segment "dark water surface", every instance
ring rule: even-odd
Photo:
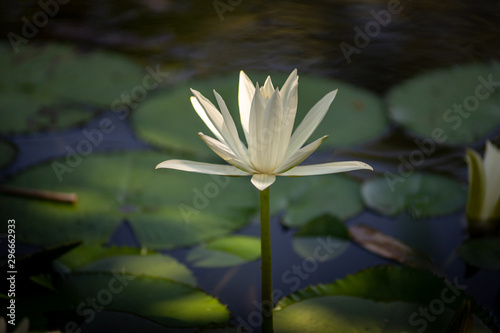
[[[383,95],[391,87],[408,78],[432,69],[473,62],[484,62],[500,58],[500,1],[435,1],[401,0],[398,13],[380,18],[391,1],[245,1],[219,16],[211,1],[178,1],[156,0],[120,1],[72,1],[60,5],[57,12],[29,43],[53,41],[75,44],[86,50],[103,48],[128,54],[146,65],[160,64],[174,73],[172,81],[194,77],[206,77],[223,72],[235,73],[240,70],[289,71],[297,67],[300,73],[311,73],[342,80]],[[350,224],[363,222],[428,252],[441,272],[451,280],[456,277],[461,284],[467,285],[466,291],[498,316],[500,299],[500,272],[480,271],[466,276],[466,267],[453,252],[463,239],[463,212],[431,220],[415,220],[410,213],[391,219],[366,211],[346,222]],[[238,317],[245,319],[258,308],[252,303],[260,297],[260,262],[250,263],[226,269],[205,269],[191,267],[201,288],[228,304],[238,324]],[[48,159],[65,155],[65,145],[74,145],[83,139],[80,128],[59,132],[13,135],[7,138],[18,146],[19,150],[15,163],[1,173],[2,178]],[[337,259],[322,264],[305,279],[301,280],[299,289],[320,282],[328,283],[368,267],[389,262],[352,244]],[[292,231],[283,229],[275,220],[272,224],[274,287],[286,294],[293,291],[291,283],[282,278],[284,273],[304,261],[294,251],[291,244]],[[3,37],[10,32],[21,33],[23,24],[22,16],[31,17],[41,8],[36,1],[1,1],[0,26]],[[446,148],[432,156],[424,167],[464,178],[466,171],[461,149]],[[147,145],[137,140],[128,122],[116,121],[117,129],[99,146],[97,150],[146,149]],[[104,313],[87,327],[82,327],[85,332],[93,332],[113,323],[113,331],[133,331],[136,324],[125,315]],[[109,244],[139,245],[125,222],[116,231]],[[385,138],[385,145],[395,147],[394,156],[413,148],[403,143],[409,139],[396,133]],[[368,39],[355,41],[356,27],[363,30],[377,21],[376,16],[385,23]],[[255,222],[238,233],[259,236],[259,223]],[[141,323],[143,331],[162,331],[156,324]],[[358,49],[347,58],[341,47],[347,44]],[[187,250],[182,249],[168,252],[183,261]],[[117,115],[106,111],[101,117],[113,118]],[[96,119],[84,126],[91,129],[100,119]],[[348,156],[356,155],[355,151],[337,152]]]

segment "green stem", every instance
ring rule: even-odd
[[[262,291],[261,310],[263,318],[262,331],[264,333],[273,333],[273,310],[272,287],[272,271],[271,248],[270,217],[270,203],[269,186],[268,188],[260,192],[261,224],[261,285]]]

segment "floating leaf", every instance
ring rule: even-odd
[[[349,236],[347,228],[341,220],[328,214],[325,214],[310,221],[300,228],[294,235],[292,241],[292,245],[297,254],[304,258],[314,258],[322,262],[328,261],[340,255],[346,250],[349,245]],[[320,245],[325,243],[330,245],[328,247],[334,250],[330,253],[328,252],[320,258],[317,252]]]
[[[436,70],[412,79],[395,87],[387,96],[387,100],[392,118],[414,134],[449,144],[472,144],[486,135],[496,128],[500,122],[500,96],[496,80],[500,75],[500,65],[495,63],[491,65],[472,64],[467,66]]]
[[[354,242],[355,242],[367,250],[380,256],[402,263],[411,267],[427,269],[431,271],[435,270],[431,260],[426,254],[405,244],[399,240],[385,234],[377,230],[365,225],[355,225],[349,227],[349,233]]]
[[[197,327],[215,324],[224,325],[229,319],[229,311],[217,299],[189,285],[161,278],[148,277],[117,273],[77,273],[66,276],[66,289],[72,293],[76,304],[80,304],[91,296],[100,304],[110,311],[122,311],[142,316],[169,327]],[[87,303],[88,308],[92,306]]]
[[[38,99],[26,93],[17,91],[11,92],[2,91],[0,94],[0,110],[3,110],[0,114],[0,132],[15,132],[35,130],[37,131],[44,130],[53,130],[66,127],[80,123],[88,120],[94,114],[82,106],[71,104],[60,104],[54,99]]]
[[[139,87],[145,90],[142,86],[145,72],[137,65],[123,56],[102,52],[83,53],[78,51],[73,47],[55,44],[50,44],[42,47],[27,45],[17,55],[10,50],[0,58],[0,69],[3,74],[0,82],[0,132],[11,132],[37,130],[57,129],[78,124],[91,118],[94,114],[92,106],[109,108],[119,106],[123,94],[130,94],[132,88]]]
[[[156,81],[148,72],[137,64],[122,55],[103,52],[80,53],[75,50],[68,50],[71,56],[68,60],[59,63],[51,74],[52,80],[49,86],[50,91],[60,99],[74,101],[113,108],[115,101],[124,100],[123,96],[129,96],[131,100],[129,107],[132,108],[146,97],[150,86],[144,84],[145,75],[152,78],[147,83],[152,85],[162,83]]]
[[[150,98],[141,105],[133,115],[133,123],[139,137],[153,144],[169,149],[181,150],[193,154],[206,155],[211,153],[204,143],[197,137],[196,133],[208,130],[194,110],[190,102],[191,93],[189,87],[198,90],[208,98],[216,102],[211,90],[215,89],[224,99],[235,121],[239,125],[239,112],[237,99],[238,93],[238,73],[211,79],[186,82],[165,93]],[[309,110],[327,93],[338,88],[339,92],[324,120],[319,126],[312,138],[323,135],[331,135],[331,138],[323,143],[322,148],[358,145],[374,139],[387,129],[388,123],[382,101],[369,92],[356,88],[342,82],[304,75],[300,75],[298,92],[299,96],[299,103],[295,125],[297,126]],[[273,74],[272,78],[275,86],[281,87],[287,78],[285,74]],[[253,82],[258,81],[262,84],[267,77],[261,73],[254,74],[248,73]],[[241,139],[243,134],[240,129]],[[356,127],[356,131],[351,130]]]
[[[78,272],[106,272],[117,271],[138,276],[142,275],[152,277],[159,277],[169,279],[178,282],[182,282],[192,286],[196,286],[196,280],[192,273],[189,269],[172,257],[164,254],[153,254],[144,256],[140,255],[123,255],[104,258],[93,262],[79,269]]]
[[[413,303],[401,302],[380,303],[365,299],[345,296],[324,296],[305,300],[276,313],[274,319],[274,332],[279,333],[292,333],[323,332],[327,333],[342,332],[367,332],[400,333],[417,329],[432,332],[444,332],[450,319],[455,312],[448,308],[440,308],[438,316],[432,316],[433,320],[429,321],[418,312],[421,305]],[[473,332],[493,332],[476,319]]]
[[[77,242],[71,242],[73,243],[64,244],[44,249],[37,250],[27,255],[17,255],[15,265],[17,269],[23,273],[24,278],[48,272],[50,271],[52,262],[62,256],[76,247],[81,243]],[[8,263],[7,258],[1,260],[1,267],[7,270],[7,265]]]
[[[312,219],[325,214],[329,214],[344,219],[351,217],[361,212],[363,208],[360,193],[360,186],[359,182],[344,175],[338,174],[332,175],[285,179],[279,179],[271,191],[271,202],[277,200],[286,211],[283,221],[283,224],[288,227],[299,227],[305,224]],[[290,191],[288,189],[291,182],[297,186],[297,189]]]
[[[276,306],[275,325],[275,332],[355,332],[360,331],[390,332],[399,333],[405,330],[409,331],[416,328],[411,323],[423,323],[423,316],[420,310],[433,313],[434,321],[424,321],[433,332],[443,332],[458,307],[465,298],[464,294],[460,287],[450,283],[428,272],[407,267],[385,266],[377,266],[354,274],[330,284],[307,287],[280,300]],[[492,320],[488,313],[473,303],[476,316],[474,332],[492,332],[481,321],[491,324]]]
[[[166,249],[193,244],[206,239],[226,234],[245,225],[256,209],[258,193],[251,188],[248,178],[240,179],[193,174],[169,170],[154,170],[155,166],[170,156],[149,151],[135,151],[108,155],[97,153],[82,158],[77,166],[73,155],[70,165],[66,159],[42,165],[20,174],[5,185],[72,193],[78,193],[78,203],[71,205],[0,194],[1,217],[6,219],[16,215],[16,220],[24,222],[16,224],[16,238],[29,243],[47,245],[79,240],[96,243],[104,243],[123,219],[129,220],[140,243],[145,247]],[[5,232],[6,224],[0,230]]]
[[[321,284],[317,286],[310,286],[285,297],[278,302],[276,306],[277,310],[282,309],[296,302],[315,297],[341,295],[365,298],[379,302],[388,302],[397,301],[412,302],[424,304],[429,302],[434,298],[439,295],[443,288],[451,285],[446,283],[440,278],[430,272],[402,266],[396,266],[382,265],[366,269],[329,284]],[[462,293],[459,288],[453,287],[452,291],[457,296],[461,297]]]
[[[154,277],[159,277],[196,286],[196,281],[193,275],[189,269],[174,258],[168,255],[154,253],[145,249],[139,249],[127,247],[113,247],[105,248],[93,245],[83,245],[58,259],[59,262],[74,271],[81,272],[109,272],[116,271],[139,276],[144,275]]]
[[[467,195],[466,188],[456,181],[446,177],[432,174],[415,173],[407,177],[397,176],[397,179],[387,175],[383,178],[376,178],[366,181],[362,187],[362,196],[367,206],[381,214],[393,216],[402,213],[409,213],[416,218],[423,218],[448,214],[456,211],[465,206]]]
[[[255,237],[236,235],[238,236],[229,236],[217,239],[191,249],[187,256],[187,261],[192,263],[195,267],[225,267],[237,265],[258,259],[260,256],[260,239]]]
[[[455,313],[448,326],[445,333],[473,333],[473,317],[471,309],[471,304],[469,300],[464,300],[461,304],[459,309]]]
[[[458,254],[463,260],[472,265],[478,267],[491,270],[500,270],[500,238],[482,238],[480,239],[471,239],[466,241],[461,244],[458,250]]]

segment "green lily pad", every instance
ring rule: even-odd
[[[237,265],[256,260],[260,257],[260,239],[256,237],[244,236],[235,235],[237,236],[229,236],[217,239],[196,247],[189,251],[187,257],[187,261],[197,267],[227,267]]]
[[[194,286],[196,285],[196,280],[190,270],[174,258],[168,255],[154,253],[145,249],[139,249],[127,247],[112,247],[106,248],[88,245],[83,245],[59,258],[58,262],[64,265],[74,271],[81,272],[111,272],[116,271],[139,276],[144,275],[154,277],[166,278],[174,281],[181,282]]]
[[[59,160],[42,165],[20,174],[5,185],[61,192],[69,192],[78,194],[78,202],[72,205],[46,201],[4,194],[0,194],[1,217],[5,219],[15,216],[17,221],[24,221],[16,225],[16,239],[26,242],[43,245],[57,244],[77,240],[103,244],[122,220],[128,219],[140,243],[145,247],[167,249],[194,244],[200,241],[226,234],[244,226],[257,208],[258,192],[251,186],[249,177],[239,178],[219,177],[168,170],[154,170],[158,163],[169,158],[167,155],[149,151],[134,151],[107,155],[95,153],[82,159],[76,166],[74,156],[69,161]],[[0,231],[6,232],[6,224]]]
[[[386,266],[377,266],[354,274],[330,284],[311,286],[287,296],[279,301],[276,306],[275,327],[277,332],[296,332],[290,323],[298,324],[297,332],[313,332],[303,325],[314,323],[316,331],[329,332],[333,329],[343,332],[361,332],[367,330],[378,332],[399,332],[417,328],[408,324],[422,323],[422,313],[418,314],[421,308],[432,314],[435,321],[427,323],[432,332],[444,332],[455,311],[466,297],[462,288],[454,283],[449,282],[429,272],[408,267]],[[475,324],[478,332],[492,332],[482,323],[491,324],[492,319],[487,312],[472,301],[474,312],[476,316]],[[354,314],[359,320],[352,320]]]
[[[177,150],[192,154],[205,155],[212,153],[196,135],[199,131],[206,133],[210,132],[194,110],[190,102],[190,87],[199,91],[216,105],[212,92],[214,88],[224,99],[237,125],[240,129],[240,139],[244,139],[239,123],[238,94],[238,84],[239,74],[235,73],[230,75],[203,80],[192,81],[177,85],[174,89],[150,98],[141,105],[133,115],[132,120],[139,137],[146,141],[164,148]],[[332,136],[321,146],[323,148],[359,145],[374,139],[383,133],[388,128],[388,121],[384,109],[383,102],[371,93],[351,86],[342,82],[304,75],[300,77],[298,90],[299,98],[297,115],[295,126],[299,124],[309,110],[327,93],[336,89],[340,89],[338,94],[325,118],[313,135],[311,140],[323,135]],[[287,76],[281,73],[271,75],[275,86],[281,87],[285,81]],[[250,74],[251,81],[263,84],[266,77],[263,73]]]
[[[348,231],[344,223],[339,219],[331,215],[325,214],[310,221],[300,228],[294,235],[292,241],[292,245],[297,254],[304,258],[313,258],[321,262],[323,262],[334,259],[343,253],[350,244]],[[319,255],[318,249],[324,243],[329,244],[329,248],[334,250],[331,253],[329,252]]]
[[[376,178],[366,181],[362,187],[362,193],[363,199],[368,207],[382,214],[392,216],[403,213],[409,213],[414,217],[419,218],[423,218],[448,214],[465,207],[467,195],[466,187],[454,180],[446,177],[432,174],[415,173],[407,177],[403,177],[397,176],[400,180],[394,185],[392,177],[384,177]]]
[[[16,155],[17,152],[13,145],[8,142],[4,140],[0,139],[0,168],[4,167],[5,166],[13,160]]]
[[[401,241],[369,226],[361,224],[349,226],[349,233],[353,241],[368,251],[369,251],[384,258],[390,259],[412,267],[426,269],[432,272],[436,271],[431,259],[425,252],[415,248],[413,248]]]
[[[3,74],[0,83],[0,132],[12,132],[36,130],[58,129],[78,124],[91,118],[94,114],[88,110],[90,106],[110,108],[114,105],[118,106],[123,94],[130,94],[133,88],[142,87],[144,77],[147,73],[136,64],[122,56],[99,51],[87,53],[80,52],[73,47],[56,44],[49,44],[45,46],[26,46],[17,54],[9,51],[0,58],[0,68]]]
[[[148,70],[142,68],[136,63],[121,55],[102,52],[79,53],[75,50],[70,50],[71,59],[62,62],[57,66],[52,74],[53,80],[50,86],[50,90],[59,98],[66,100],[76,101],[96,105],[101,105],[107,107],[112,107],[114,101],[123,99],[122,96],[129,95],[132,101],[131,108],[137,103],[141,102],[144,97],[142,93],[144,90],[148,95],[148,90],[144,83],[144,77],[148,75]],[[149,84],[160,84],[153,79],[147,82]]]
[[[500,239],[496,238],[485,238],[481,239],[470,239],[461,244],[458,250],[458,254],[463,260],[472,265],[478,267],[491,270],[500,270]]]
[[[345,296],[325,296],[305,300],[276,313],[274,319],[274,329],[276,333],[339,332],[367,332],[394,333],[409,332],[416,329],[423,331],[436,333],[445,331],[455,312],[454,310],[448,308],[438,309],[437,315],[431,315],[432,321],[427,320],[422,314],[418,314],[420,304],[402,302],[378,303],[371,300]],[[474,332],[491,332],[493,331],[476,319],[474,325]]]
[[[395,87],[387,96],[387,100],[392,118],[414,134],[420,136],[433,139],[438,142],[442,141],[448,144],[472,144],[486,135],[496,128],[500,122],[500,96],[498,84],[490,83],[500,76],[500,65],[495,63],[491,65],[477,64],[438,70],[417,77]]]
[[[71,104],[60,104],[56,99],[44,100],[37,99],[30,95],[25,93],[15,92],[0,92],[0,109],[2,112],[0,115],[0,132],[13,132],[30,131],[55,130],[85,122],[93,116],[93,113],[86,109],[85,105]]]
[[[274,212],[282,209],[286,209],[285,215],[281,223],[288,227],[299,227],[304,225],[309,221],[324,214],[329,214],[337,217],[341,219],[346,219],[360,213],[364,207],[361,199],[359,182],[345,175],[337,174],[327,175],[298,178],[289,178],[281,177],[276,183],[271,190],[271,207]],[[291,186],[294,185],[295,189]]]
[[[104,258],[123,255],[147,255],[155,252],[145,249],[141,249],[130,247],[116,247],[118,246],[105,247],[94,245],[83,244],[62,256],[57,261],[62,264],[72,271],[75,271],[93,262]]]
[[[229,320],[229,313],[226,307],[215,298],[189,285],[162,278],[128,275],[130,274],[104,273],[77,273],[66,276],[66,287],[74,296],[75,304],[82,304],[90,296],[94,297],[98,306],[105,306],[106,310],[127,312],[137,315],[142,316],[166,326],[179,328],[184,327],[196,327],[212,325],[224,325]],[[91,308],[90,303],[86,306]]]

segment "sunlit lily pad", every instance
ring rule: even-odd
[[[382,214],[392,216],[403,213],[407,213],[416,218],[423,218],[448,214],[457,211],[465,206],[467,195],[466,188],[458,182],[450,178],[432,174],[415,173],[407,177],[398,176],[400,180],[394,183],[394,178],[386,176],[372,179],[365,182],[362,187],[362,195],[364,200],[368,207]]]
[[[471,144],[483,137],[499,126],[500,122],[500,96],[498,82],[500,75],[500,64],[485,65],[475,64],[447,69],[436,70],[412,79],[395,87],[387,96],[387,100],[392,118],[414,134],[450,144]]]
[[[122,311],[142,316],[169,327],[197,327],[211,325],[223,325],[229,320],[229,313],[226,307],[215,298],[198,289],[188,285],[166,279],[115,273],[77,273],[66,276],[66,287],[74,296],[75,303],[79,304],[92,296],[109,311]]]
[[[298,178],[287,178],[283,177],[279,179],[271,190],[271,205],[277,210],[276,204],[281,209],[286,209],[282,222],[286,227],[299,227],[305,224],[309,221],[324,214],[329,214],[344,219],[351,217],[361,212],[363,208],[360,192],[360,186],[359,182],[345,175],[339,174]],[[295,190],[292,185],[296,186]]]
[[[0,67],[2,74],[0,81],[0,132],[10,132],[52,129],[57,129],[77,124],[90,119],[94,114],[92,107],[111,108],[119,105],[115,101],[122,100],[122,94],[129,95],[132,88],[143,85],[143,78],[148,73],[135,63],[120,55],[112,54],[99,51],[83,53],[70,46],[54,44],[49,44],[45,46],[26,46],[17,54],[10,50],[0,58]]]
[[[500,270],[500,238],[485,238],[483,239],[474,239],[468,240],[461,244],[458,250],[458,253],[463,260],[472,265],[478,267],[491,270]]]
[[[331,284],[312,286],[292,294],[279,301],[276,307],[275,328],[276,332],[347,332],[368,331],[398,333],[416,328],[410,324],[409,318],[413,318],[413,323],[423,318],[419,308],[426,308],[432,313],[435,320],[427,323],[431,332],[444,332],[455,311],[465,298],[463,288],[440,278],[428,272],[406,267],[384,266],[377,266],[346,277]],[[473,312],[476,314],[474,332],[492,332],[480,320],[490,322],[491,318],[484,310],[474,303]]]
[[[2,168],[13,160],[16,154],[16,150],[13,145],[4,140],[0,139],[0,168]]]
[[[255,237],[235,235],[217,239],[191,249],[187,256],[187,261],[193,265],[199,267],[225,267],[237,265],[260,258],[260,239]]]
[[[174,149],[193,154],[211,154],[209,150],[196,134],[201,131],[208,134],[210,132],[194,110],[190,102],[190,87],[199,91],[217,105],[212,92],[214,88],[224,99],[236,123],[239,123],[238,99],[238,72],[230,75],[203,80],[199,80],[178,84],[174,89],[150,98],[141,105],[133,116],[133,123],[140,138],[159,146],[169,149]],[[332,136],[322,144],[322,148],[359,145],[375,138],[382,134],[387,128],[388,124],[382,101],[369,92],[355,88],[342,82],[299,74],[299,104],[295,126],[297,126],[311,107],[327,93],[338,88],[339,92],[324,120],[312,136],[312,140],[323,135]],[[275,86],[281,87],[285,81],[287,76],[283,74],[271,74]],[[247,73],[253,82],[257,81],[262,85],[267,77],[261,73],[255,74]],[[245,139],[240,130],[240,139]]]
[[[78,248],[70,252],[58,259],[58,262],[77,272],[121,272],[134,275],[141,275],[165,278],[195,286],[197,282],[190,270],[170,255],[153,253],[144,249],[140,249],[125,247],[112,247],[106,248],[95,246],[83,245]]]
[[[347,228],[341,220],[331,215],[325,214],[309,221],[296,232],[292,240],[292,245],[297,254],[304,258],[315,258],[320,261],[324,262],[335,258],[342,254],[346,250],[349,245],[349,236]],[[317,252],[320,244],[329,244],[329,249],[334,250],[319,256]]]
[[[292,333],[323,332],[327,333],[344,332],[372,332],[395,333],[408,332],[419,328],[423,331],[436,333],[445,331],[455,312],[454,310],[447,308],[439,309],[439,316],[432,316],[433,320],[429,321],[422,315],[417,312],[422,305],[398,301],[387,303],[383,303],[365,299],[346,296],[325,296],[305,300],[276,313],[275,318],[275,332]],[[474,332],[493,332],[476,319],[474,323]]]
[[[166,249],[193,244],[206,239],[223,235],[245,225],[257,207],[258,193],[251,185],[248,178],[242,179],[223,177],[213,177],[170,170],[154,170],[155,166],[170,156],[149,151],[135,151],[107,155],[95,153],[82,159],[80,165],[69,167],[64,159],[48,163],[22,173],[10,181],[7,185],[62,192],[75,192],[78,196],[78,203],[71,205],[9,195],[0,194],[1,216],[5,219],[15,216],[21,223],[16,224],[16,238],[25,242],[43,245],[57,244],[74,240],[83,240],[87,242],[104,243],[122,220],[127,219],[131,224],[140,243],[145,247]],[[4,224],[1,231],[7,231]]]

